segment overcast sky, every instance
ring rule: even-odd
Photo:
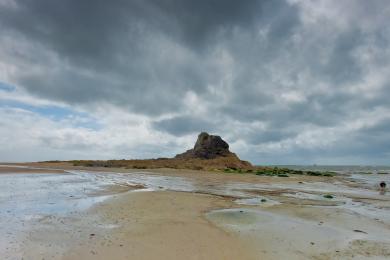
[[[384,0],[267,0],[139,0],[93,1],[71,0],[0,0],[0,161],[25,161],[67,159],[95,159],[169,157],[192,147],[200,130],[220,135],[241,158],[259,164],[390,164],[390,1]]]

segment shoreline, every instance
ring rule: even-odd
[[[1,164],[0,162],[0,174],[4,174],[8,173],[12,174],[19,173],[66,173],[66,171],[62,169],[39,168],[32,168],[27,165],[21,165]]]
[[[69,165],[18,164],[14,177],[10,174],[1,176],[15,185],[15,189],[20,191],[20,195],[10,197],[10,201],[1,200],[10,211],[1,213],[3,221],[9,221],[1,244],[12,242],[7,249],[0,246],[0,250],[7,260],[18,256],[28,258],[83,259],[183,259],[278,259],[288,257],[292,259],[323,259],[363,257],[375,257],[380,260],[390,257],[390,199],[388,195],[380,196],[375,190],[368,190],[359,184],[339,176],[330,178],[318,176],[293,176],[286,178],[245,174],[168,169],[146,170],[77,168]],[[17,211],[11,207],[17,202],[32,208],[31,212]],[[20,178],[21,165],[36,168]],[[40,171],[51,171],[49,166],[57,170],[43,177],[34,174]],[[333,194],[333,199],[324,198],[323,194]],[[61,167],[67,174],[56,175]],[[26,183],[30,183],[30,190],[24,190]],[[20,201],[19,196],[24,196],[26,202]],[[20,234],[15,229],[24,230]],[[52,196],[45,195],[53,192]]]

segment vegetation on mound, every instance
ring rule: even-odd
[[[160,158],[156,159],[134,160],[78,160],[70,161],[74,166],[93,167],[117,168],[136,169],[151,169],[164,168],[179,169],[202,170],[215,171],[213,170],[222,171],[225,169],[239,169],[243,173],[253,168],[253,166],[249,163],[241,160],[236,157],[225,156],[227,157],[220,157],[212,159],[206,159],[194,158],[190,159]]]
[[[294,170],[286,168],[270,167],[258,167],[252,166],[249,162],[241,160],[235,153],[230,152],[228,143],[223,140],[220,136],[210,135],[205,132],[198,134],[198,138],[193,148],[183,153],[177,155],[173,158],[166,158],[135,160],[78,160],[70,161],[74,166],[93,167],[119,168],[134,169],[155,169],[160,168],[183,169],[215,171],[222,171],[228,173],[251,174],[282,177],[288,177],[291,175],[299,175],[322,176],[330,177],[336,174],[332,172],[324,172],[308,171]]]
[[[299,175],[322,176],[330,177],[336,174],[332,172],[324,172],[308,171],[294,170],[286,168],[270,167],[260,167],[252,166],[250,162],[240,160],[238,156],[230,151],[228,143],[223,140],[220,136],[210,135],[205,132],[198,134],[198,138],[193,148],[183,153],[177,155],[173,158],[166,158],[135,160],[78,160],[70,161],[74,166],[93,167],[119,168],[134,169],[155,169],[160,168],[183,169],[217,171],[223,171],[227,173],[237,173],[244,174],[244,173],[268,176],[287,177],[291,175]]]
[[[203,170],[222,170],[227,168],[238,169],[241,173],[254,168],[249,162],[241,160],[239,158],[235,153],[230,152],[228,143],[223,140],[220,136],[210,135],[205,132],[198,134],[198,138],[193,148],[183,153],[177,155],[173,158],[165,158],[136,160],[108,160],[104,161],[84,160],[71,161],[74,166],[97,167],[117,168],[138,169],[146,169],[165,168],[180,169]]]
[[[209,159],[176,159],[164,158],[140,160],[78,160],[70,161],[74,166],[95,167],[115,168],[138,169],[155,169],[160,168],[183,169],[197,170],[218,171],[222,171],[228,173],[251,174],[262,176],[289,177],[293,175],[321,176],[324,177],[332,177],[336,175],[336,173],[327,171],[323,172],[317,171],[311,171],[295,170],[287,168],[253,166],[245,162],[238,159],[227,157],[219,157],[221,158]]]

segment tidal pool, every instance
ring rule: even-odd
[[[258,254],[269,259],[306,259],[309,255],[313,255],[327,252],[331,248],[335,249],[346,246],[353,238],[354,234],[351,232],[325,225],[319,225],[315,222],[255,209],[239,208],[237,209],[225,209],[212,211],[206,214],[206,218],[219,227],[240,236],[247,244],[258,248]],[[297,253],[304,250],[304,255]],[[265,253],[263,249],[267,249]]]

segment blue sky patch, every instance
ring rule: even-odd
[[[15,90],[15,87],[8,84],[0,81],[0,90],[1,90],[5,91],[10,92]]]
[[[94,130],[98,130],[102,128],[102,125],[94,118],[90,116],[86,113],[80,112],[64,107],[50,105],[48,106],[34,106],[20,102],[16,101],[8,100],[2,100],[0,103],[0,108],[16,108],[21,109],[32,112],[39,115],[50,119],[54,121],[69,120],[73,127],[77,127],[86,128]]]

